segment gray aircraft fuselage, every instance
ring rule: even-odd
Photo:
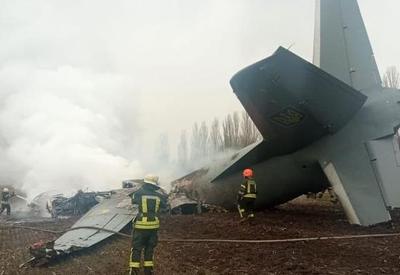
[[[308,192],[317,192],[332,186],[346,213],[351,224],[370,225],[391,220],[389,209],[400,207],[400,145],[398,132],[400,123],[400,92],[395,89],[382,88],[379,73],[358,5],[357,0],[317,0],[316,33],[314,49],[314,66],[281,47],[273,55],[238,72],[231,80],[231,86],[241,102],[263,136],[264,140],[248,147],[224,160],[212,163],[194,176],[190,174],[176,181],[188,181],[192,185],[196,199],[209,203],[232,207],[236,204],[236,195],[242,181],[241,170],[249,167],[254,168],[258,191],[256,205],[261,208],[281,204]]]
[[[335,134],[324,137],[314,143],[291,154],[272,158],[252,166],[256,173],[255,177],[257,184],[257,206],[262,208],[281,204],[308,192],[316,192],[324,190],[330,185],[328,180],[321,168],[333,159],[342,165],[340,175],[343,180],[353,181],[352,177],[357,177],[357,182],[362,177],[364,184],[376,178],[372,166],[367,147],[367,142],[387,136],[392,140],[400,120],[400,92],[395,89],[382,89],[368,91],[368,99],[363,107],[345,127]],[[211,181],[219,171],[217,167],[222,163],[214,163],[208,168],[204,168],[207,172],[192,180],[194,188],[198,192],[200,200],[210,203],[217,204],[232,208],[236,203],[236,195],[242,181],[241,170],[224,178]],[[357,192],[372,192],[368,187],[364,189],[363,185],[353,186],[358,189]],[[383,192],[377,185],[374,191],[379,193]],[[392,151],[393,157],[396,152]]]

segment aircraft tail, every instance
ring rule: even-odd
[[[226,176],[246,167],[274,157],[293,153],[300,149],[305,147],[327,135],[336,133],[359,111],[366,101],[366,96],[287,50],[280,47],[273,55],[241,70],[230,81],[233,90],[262,135],[265,140],[248,147],[235,157],[232,162],[213,180]]]
[[[317,0],[316,13],[314,51],[314,64],[339,79],[358,90],[364,91],[364,90],[381,86],[381,79],[367,32],[362,17],[357,0]]]

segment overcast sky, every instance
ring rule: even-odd
[[[4,157],[2,169],[14,170],[25,175],[25,182],[35,174],[40,182],[47,166],[32,168],[32,163],[40,162],[45,154],[47,163],[54,163],[54,149],[67,147],[71,149],[58,155],[57,159],[69,154],[71,162],[81,162],[79,151],[93,150],[82,163],[86,164],[98,154],[104,154],[106,161],[92,167],[94,171],[110,165],[120,171],[119,176],[125,176],[133,166],[142,173],[140,159],[151,155],[152,145],[160,133],[168,133],[173,144],[182,129],[190,129],[194,121],[209,121],[242,108],[229,86],[229,78],[240,69],[270,55],[281,45],[287,47],[294,43],[291,50],[308,60],[312,60],[314,17],[314,0],[199,0],[115,1],[85,0],[79,1],[50,1],[0,0],[0,132]],[[400,65],[400,52],[398,32],[398,16],[400,0],[359,0],[360,5],[381,73],[390,65]],[[8,166],[10,162],[24,164],[18,168]],[[21,160],[28,155],[34,157],[28,160]],[[50,177],[49,181],[57,177],[58,172]],[[14,175],[3,180],[15,179]],[[85,146],[82,150],[73,146]]]

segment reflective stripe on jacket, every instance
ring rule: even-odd
[[[256,187],[256,182],[253,180],[255,179],[246,179],[244,183],[243,184],[242,183],[239,191],[239,195],[244,198],[251,198],[255,199],[256,197],[257,192]]]
[[[134,227],[138,229],[159,229],[159,219],[158,215],[159,213],[160,207],[164,207],[166,203],[166,198],[161,194],[153,187],[146,184],[144,186],[132,195],[132,204],[138,204],[139,212],[134,222]]]

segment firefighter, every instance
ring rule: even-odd
[[[242,176],[243,174],[244,181],[241,185],[240,189],[238,193],[238,207],[239,213],[241,218],[247,219],[247,218],[251,219],[254,218],[254,206],[256,198],[257,191],[256,190],[256,183],[253,177],[253,170],[248,168],[244,170]]]
[[[160,208],[166,207],[166,195],[159,189],[157,176],[147,175],[144,179],[144,185],[132,195],[132,203],[138,205],[138,212],[137,216],[133,222],[132,242],[131,257],[129,266],[130,268],[130,274],[139,274],[140,268],[140,263],[142,250],[144,250],[144,274],[153,274],[153,268],[154,264],[153,257],[154,250],[158,241],[159,217],[158,216]]]
[[[9,216],[11,211],[10,203],[10,199],[14,196],[14,193],[10,193],[9,189],[8,188],[4,188],[1,197],[1,207],[0,214],[2,214],[5,209],[8,216]]]

